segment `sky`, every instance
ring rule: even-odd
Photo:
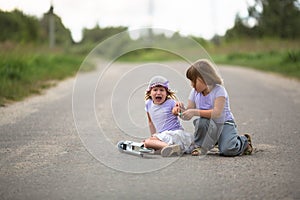
[[[215,34],[224,35],[227,29],[233,27],[235,18],[237,14],[243,17],[247,17],[247,7],[253,4],[253,0],[86,0],[82,1],[78,0],[0,0],[0,9],[4,11],[11,11],[17,8],[26,14],[35,16],[41,18],[49,9],[52,2],[54,9],[54,13],[60,17],[65,27],[70,29],[73,39],[77,42],[82,39],[82,30],[85,28],[94,28],[97,24],[102,28],[113,26],[126,26],[130,30],[149,27],[165,29],[185,35],[192,35],[210,40]]]

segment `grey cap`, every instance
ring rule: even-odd
[[[165,77],[161,76],[155,76],[153,77],[152,77],[149,83],[147,90],[147,92],[151,90],[154,87],[158,86],[162,86],[166,88],[168,91],[169,87],[169,82]]]

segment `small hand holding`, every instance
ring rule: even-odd
[[[172,113],[177,116],[180,115],[181,109],[180,111],[180,107],[175,106],[174,108],[173,106]]]
[[[195,113],[199,111],[196,109],[187,109],[189,110],[185,110],[181,115],[183,116],[181,118],[185,120],[189,120],[194,116],[197,114]]]
[[[172,112],[173,114],[179,116],[180,118],[183,111],[184,109],[185,111],[184,104],[181,102],[177,102],[176,101],[175,106],[172,110]]]

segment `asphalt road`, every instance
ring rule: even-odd
[[[100,65],[98,72],[84,73],[60,83],[54,88],[49,89],[44,95],[32,97],[24,101],[0,109],[0,199],[168,199],[300,199],[299,141],[300,127],[300,85],[298,81],[288,79],[272,74],[264,73],[249,69],[228,66],[219,68],[230,96],[231,105],[240,133],[248,132],[252,134],[255,151],[251,156],[221,157],[214,153],[199,158],[186,155],[179,157],[163,158],[158,155],[150,155],[142,158],[118,152],[115,144],[120,140],[131,139],[139,141],[149,135],[145,115],[143,97],[147,82],[152,75],[161,74],[170,79],[170,86],[175,89],[180,100],[186,102],[190,87],[184,76],[187,64],[171,62],[160,64],[156,63],[148,64],[113,64],[106,68]],[[192,132],[193,128],[191,122],[183,122],[187,131]]]

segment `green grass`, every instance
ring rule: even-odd
[[[220,45],[206,44],[206,50],[216,64],[221,64],[235,65],[253,68],[264,71],[273,72],[289,77],[300,80],[300,40],[283,40],[268,38],[263,39],[246,39],[231,41],[230,42],[222,41]],[[178,60],[182,60],[180,57],[165,51],[148,49],[146,50],[140,50],[131,52],[122,56],[119,61],[131,62],[142,61],[159,61]],[[197,54],[196,50],[184,47],[191,54]]]
[[[59,53],[43,51],[38,52],[31,49],[26,52],[25,48],[22,54],[19,50],[15,50],[7,52],[1,52],[0,57],[0,104],[2,106],[11,101],[15,101],[22,100],[23,98],[35,93],[40,93],[42,89],[52,86],[55,80],[60,80],[73,75],[77,72],[83,59],[82,56],[65,54],[60,52]]]
[[[295,78],[300,80],[300,50],[283,50],[284,51],[252,52],[247,53],[245,52],[238,52],[234,53],[222,54],[211,54],[213,61],[218,64],[236,65],[240,66],[253,68],[264,71],[277,73],[285,76]],[[127,62],[135,62],[156,61],[160,61],[181,60],[181,58],[173,54],[163,51],[157,50],[149,51],[145,51],[131,52],[121,57],[118,61]]]
[[[280,52],[276,51],[265,52],[247,53],[232,53],[225,55],[217,55],[213,56],[214,62],[218,63],[243,66],[249,67],[264,71],[273,72],[289,77],[292,77],[300,80],[300,50],[296,50],[292,51],[284,51]]]
[[[174,54],[171,53],[163,50],[155,49],[142,49],[140,50],[132,51],[126,54],[121,56],[118,60],[118,61],[125,62],[138,62],[157,61],[165,61],[176,60],[180,59],[179,57]]]
[[[51,86],[57,81],[73,75],[77,72],[84,58],[87,53],[82,51],[88,48],[84,46],[71,47],[68,49],[58,49],[50,50],[46,47],[30,45],[22,46],[9,43],[0,44],[0,107],[11,101],[19,101],[32,94],[39,94],[42,90]],[[300,80],[300,42],[297,40],[275,40],[271,39],[257,40],[239,40],[228,42],[222,42],[217,46],[210,44],[206,46],[206,50],[217,64],[224,64],[244,66],[266,71],[273,72]],[[143,49],[130,52],[118,58],[118,61],[125,62],[165,61],[178,60],[183,60],[179,56],[166,51],[154,49]],[[197,56],[199,52],[195,49],[183,46],[185,51]],[[91,71],[94,67],[93,64],[86,65]]]

